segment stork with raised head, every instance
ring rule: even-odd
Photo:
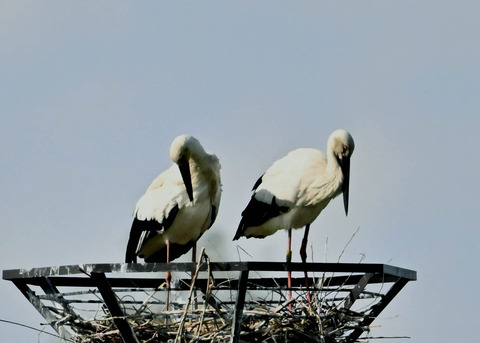
[[[126,251],[125,263],[137,262],[137,256],[148,262],[169,262],[189,251],[206,230],[211,227],[217,216],[221,195],[220,164],[216,155],[206,152],[198,140],[190,135],[182,135],[175,138],[171,145],[170,154],[174,164],[155,179],[137,203],[134,213],[134,218]],[[193,260],[195,260],[195,249],[193,249]],[[167,273],[167,282],[169,283],[169,273]]]
[[[234,238],[236,240],[243,236],[261,238],[271,235],[281,229],[288,229],[288,239],[287,262],[291,262],[291,229],[305,227],[305,231],[300,252],[302,262],[306,262],[306,249],[310,225],[317,217],[333,198],[343,193],[345,213],[348,214],[350,158],[354,150],[354,142],[352,137],[346,130],[336,130],[330,136],[327,143],[327,150],[326,154],[318,150],[309,148],[302,148],[292,151],[284,157],[274,163],[258,180],[252,189],[253,193],[250,201],[243,212],[241,220]],[[288,273],[289,287],[291,287],[291,272]]]

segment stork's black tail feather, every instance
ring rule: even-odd
[[[135,218],[131,229],[129,239],[127,245],[125,259],[125,263],[135,263],[137,262],[137,258],[136,251],[142,232],[142,230],[138,230],[137,227],[136,223],[137,219]]]
[[[197,240],[193,240],[184,245],[178,244],[170,244],[170,262],[183,255],[190,251],[190,250],[195,244]],[[156,262],[159,263],[167,263],[167,249],[166,247],[161,250],[145,258],[145,262],[150,263]]]

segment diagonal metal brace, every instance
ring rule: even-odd
[[[139,342],[132,328],[125,317],[125,315],[119,304],[115,295],[104,273],[100,272],[93,272],[89,275],[96,283],[99,290],[109,311],[113,318],[115,324],[119,331],[122,338],[125,343],[139,343]]]
[[[63,325],[59,323],[59,318],[56,317],[52,312],[45,308],[39,297],[35,293],[27,284],[14,280],[13,282],[22,293],[28,300],[47,321],[51,326],[64,340],[69,341],[73,341],[73,336]]]
[[[346,309],[350,309],[355,301],[356,301],[365,288],[368,284],[370,280],[374,275],[373,273],[365,273],[361,278],[359,281],[352,290],[345,302],[344,308]]]
[[[369,326],[374,320],[385,308],[401,290],[408,282],[409,280],[405,278],[399,278],[398,280],[389,290],[382,298],[381,301],[374,305],[372,307],[367,317],[365,317],[358,327],[350,334],[346,341],[347,343],[351,343],[356,342],[363,332],[365,328]]]

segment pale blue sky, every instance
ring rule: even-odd
[[[267,239],[231,241],[254,182],[272,162],[298,146],[325,149],[328,135],[337,128],[349,129],[357,145],[352,159],[349,217],[345,218],[341,199],[334,200],[312,226],[310,237],[315,260],[324,261],[325,239],[328,234],[327,261],[334,262],[357,227],[361,229],[342,257],[342,262],[357,262],[365,254],[365,262],[388,263],[418,271],[419,281],[407,285],[375,323],[383,326],[372,331],[378,335],[411,336],[410,343],[431,342],[476,341],[478,320],[476,291],[480,276],[475,266],[479,259],[479,156],[477,149],[480,124],[480,5],[474,1],[289,1],[133,2],[117,1],[0,1],[0,175],[2,182],[0,216],[0,270],[70,264],[122,261],[135,203],[153,178],[171,164],[168,154],[170,143],[177,134],[191,133],[220,158],[224,191],[217,221],[199,242],[215,260],[237,260],[237,243],[257,260],[284,261],[286,234],[281,232]],[[40,328],[43,319],[11,283],[3,280],[0,284],[0,317]],[[37,332],[0,323],[3,341],[37,342]],[[299,260],[298,250],[302,232],[295,232],[294,260]],[[39,342],[57,342],[42,334]]]

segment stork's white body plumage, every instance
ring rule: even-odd
[[[302,148],[293,151],[283,158],[275,162],[262,177],[262,182],[255,191],[254,198],[262,203],[271,204],[275,197],[275,203],[279,208],[286,207],[289,211],[282,212],[257,226],[245,228],[244,237],[259,237],[271,235],[280,229],[291,228],[300,228],[314,221],[315,219],[331,200],[340,193],[340,186],[343,178],[341,174],[334,171],[330,173],[318,173],[322,170],[326,170],[326,156],[319,150]]]
[[[343,192],[344,198],[345,210],[348,210],[349,159],[354,149],[354,141],[348,132],[344,130],[337,130],[329,137],[326,154],[318,150],[309,148],[303,148],[295,150],[273,164],[257,182],[254,187],[254,192],[250,201],[242,214],[242,219],[234,239],[238,239],[242,236],[262,238],[272,234],[281,229],[301,228],[312,223],[331,200]]]
[[[135,218],[132,227],[126,253],[126,262],[136,262],[136,256],[144,258],[148,262],[166,262],[174,259],[187,252],[201,236],[214,222],[219,208],[221,193],[220,166],[218,158],[213,154],[207,153],[194,137],[184,135],[178,137],[173,141],[170,152],[172,160],[176,163],[157,177],[148,188],[145,193],[137,202],[134,214]],[[167,244],[170,244],[170,256],[167,257]]]

